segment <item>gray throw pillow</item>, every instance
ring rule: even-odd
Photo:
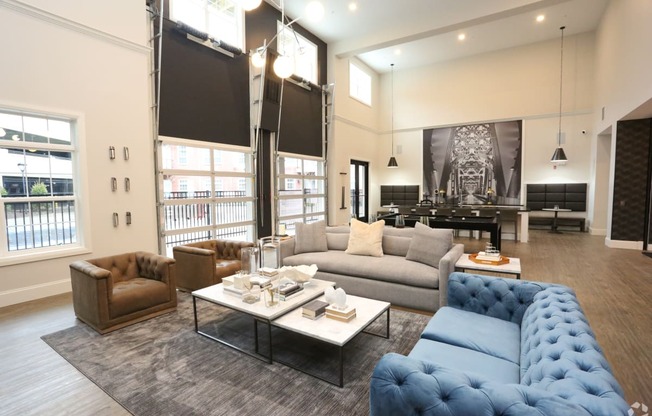
[[[308,252],[323,252],[328,250],[326,235],[326,224],[324,220],[309,224],[299,223],[295,223],[295,245],[294,254],[298,254]]]
[[[415,225],[415,232],[406,256],[407,260],[419,262],[433,267],[438,269],[441,258],[451,249],[453,242],[453,232],[449,229],[433,229],[423,224],[417,222]]]

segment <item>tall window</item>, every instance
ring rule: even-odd
[[[242,9],[238,6],[236,1],[230,0],[171,0],[171,19],[175,21],[181,21],[203,32],[207,33],[215,39],[225,41],[231,45],[244,49],[244,24],[243,26],[244,13]]]
[[[349,68],[350,94],[351,97],[367,105],[371,106],[372,102],[371,85],[371,76],[351,61]]]
[[[250,148],[218,145],[185,140],[163,139],[160,153],[162,168],[158,180],[163,193],[159,195],[162,222],[161,239],[166,248],[166,254],[172,256],[172,246],[203,240],[219,238],[246,241],[253,241],[255,237],[253,176],[252,167],[252,156]],[[186,152],[189,161],[185,167],[177,163],[182,147]]]
[[[307,39],[289,27],[284,29],[280,21],[277,21],[277,27],[278,35],[277,39],[278,45],[278,50],[282,55],[292,57],[295,65],[294,74],[308,80],[314,84],[318,84],[318,47]]]
[[[311,223],[326,218],[326,187],[325,164],[324,160],[320,158],[310,158],[303,156],[280,155],[278,159],[278,204],[277,209],[279,220],[280,230],[285,229],[287,234],[294,235],[295,223]]]
[[[78,244],[78,205],[76,201],[76,145],[74,136],[75,126],[73,120],[37,114],[0,110],[0,224],[3,231],[0,237],[0,257],[8,258],[29,253],[55,252],[70,248]]]

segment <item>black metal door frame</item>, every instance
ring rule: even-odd
[[[363,222],[368,222],[369,216],[369,162],[367,162],[351,159],[350,163],[351,179],[351,216]],[[364,212],[360,212],[360,199],[363,198],[364,206]],[[360,171],[362,168],[364,178],[360,178]]]

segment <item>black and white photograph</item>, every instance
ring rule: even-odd
[[[428,129],[423,131],[423,192],[426,198],[438,203],[519,205],[520,201],[522,140],[522,120],[500,122],[484,123]]]

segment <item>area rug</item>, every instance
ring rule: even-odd
[[[140,415],[369,415],[369,382],[374,366],[387,351],[406,354],[411,350],[429,319],[426,315],[391,309],[390,319],[390,340],[362,333],[355,338],[344,348],[344,388],[337,387],[279,363],[269,364],[217,343],[195,332],[191,296],[180,292],[177,311],[101,336],[81,322],[73,327],[41,337],[47,344],[132,414]],[[272,335],[274,356],[293,363],[302,369],[337,381],[337,350],[276,328]],[[228,339],[233,343],[253,351],[253,320],[248,316],[198,300],[198,310],[201,330]],[[386,319],[382,317],[367,330],[381,333],[385,331]],[[265,327],[259,325],[259,341],[266,346]]]

